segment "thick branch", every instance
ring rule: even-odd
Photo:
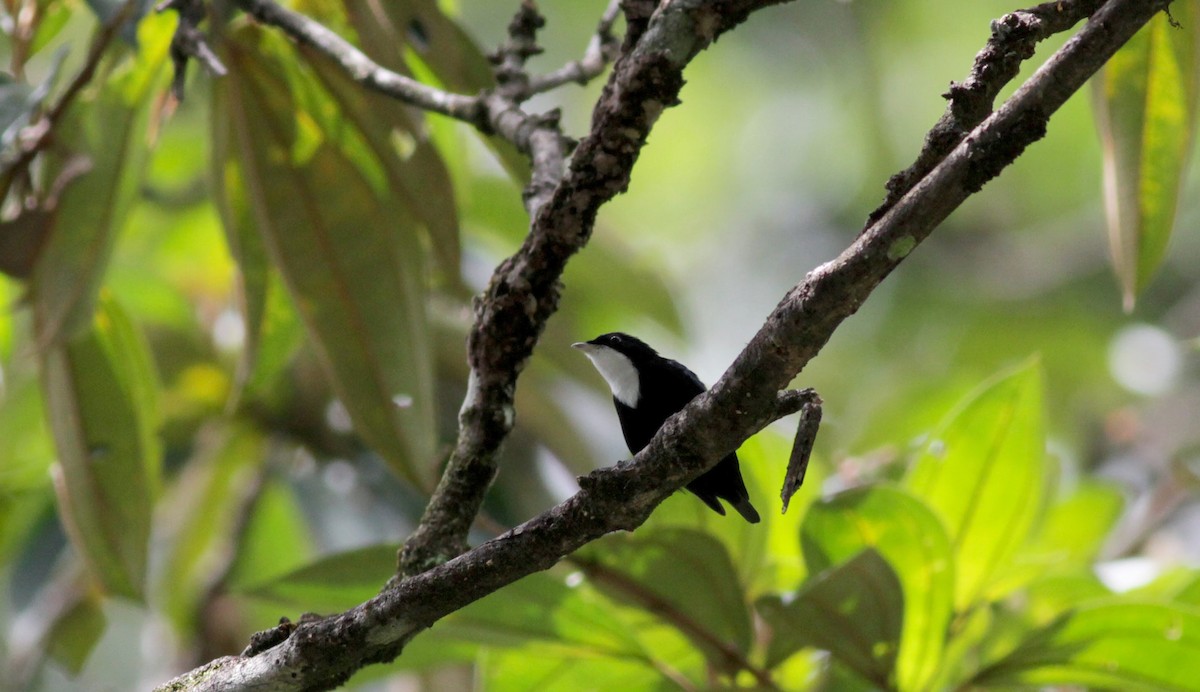
[[[812,359],[844,319],[857,310],[872,290],[963,200],[1001,170],[1044,133],[1045,122],[1108,58],[1157,12],[1169,4],[1164,0],[1111,0],[1000,109],[977,128],[883,217],[866,229],[841,256],[815,270],[785,296],[756,335],[714,387],[672,418],[634,460],[590,473],[575,496],[522,525],[447,562],[408,579],[345,614],[301,624],[288,640],[253,657],[227,657],[159,689],[256,690],[322,689],[339,683],[365,664],[392,660],[411,637],[454,611],[526,575],[549,568],[568,553],[609,532],[637,528],[662,500],[771,421],[779,410],[778,393]]]

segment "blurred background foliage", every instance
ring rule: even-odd
[[[370,598],[393,571],[396,547],[414,526],[449,444],[465,385],[469,302],[528,227],[519,196],[525,165],[503,145],[355,88],[320,58],[213,2],[212,42],[231,73],[221,80],[193,73],[182,104],[168,98],[171,15],[148,14],[89,57],[123,4],[106,0],[4,0],[0,87],[0,270],[0,689],[141,689],[245,644],[250,633],[302,612],[335,612]],[[1194,117],[1194,2],[1172,8],[1184,29],[1155,24],[1106,73],[1050,120],[1048,135],[949,219],[835,336],[797,383],[820,391],[826,407],[812,470],[785,516],[777,498],[792,434],[787,420],[746,442],[740,454],[763,524],[718,517],[682,493],[668,500],[638,532],[602,539],[559,565],[472,605],[417,638],[395,664],[363,671],[350,686],[365,689],[704,689],[721,686],[907,690],[1059,684],[1194,690],[1200,677],[1200,602],[1196,340],[1200,327],[1196,178],[1186,172]],[[517,390],[517,424],[474,540],[520,522],[574,492],[574,476],[626,456],[603,382],[568,344],[612,329],[637,333],[713,382],[789,286],[851,242],[891,174],[911,162],[951,80],[962,79],[1004,2],[802,2],[759,13],[690,65],[682,105],[663,114],[625,194],[603,210],[592,243],[567,269],[565,296]],[[484,51],[502,41],[510,2],[295,2],[295,6],[356,41],[384,65],[466,94],[489,84]],[[581,54],[605,2],[544,0],[546,53],[532,67],[547,71]],[[562,106],[568,134],[584,133],[599,82],[538,97],[532,109]],[[26,157],[31,129],[53,113],[52,139]],[[1174,65],[1173,89],[1145,85]],[[1103,162],[1115,210],[1105,222]]]

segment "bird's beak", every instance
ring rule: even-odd
[[[592,344],[585,342],[576,342],[572,344],[572,348],[580,349],[581,350],[586,351],[590,350]]]

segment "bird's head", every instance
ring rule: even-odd
[[[640,382],[637,370],[641,364],[660,357],[654,349],[639,339],[624,333],[612,332],[597,337],[589,341],[573,343],[573,347],[581,350],[590,359],[609,385],[615,398],[628,406],[635,406],[640,397]]]

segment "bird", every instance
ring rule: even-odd
[[[588,341],[571,344],[585,354],[609,385],[623,434],[630,452],[635,455],[646,446],[667,419],[685,407],[691,400],[705,391],[706,387],[692,371],[679,362],[661,355],[642,340],[622,332],[610,332]],[[760,516],[751,503],[735,451],[731,452],[712,468],[689,483],[687,489],[720,515],[725,515],[726,511],[720,500],[727,502],[749,523],[759,523]]]

